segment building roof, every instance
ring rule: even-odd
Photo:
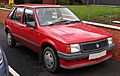
[[[44,4],[21,4],[17,5],[14,6],[18,7],[28,7],[33,8],[46,7],[66,7],[64,6],[56,5]]]

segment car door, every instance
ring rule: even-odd
[[[9,25],[11,29],[10,28],[10,32],[11,32],[13,36],[16,36],[14,37],[18,40],[16,41],[19,41],[20,34],[21,22],[22,17],[24,10],[25,9],[21,7],[18,7],[14,8],[14,10],[10,13],[9,18]]]
[[[22,43],[30,48],[32,48],[34,51],[36,49],[38,45],[36,43],[36,39],[37,31],[36,24],[34,16],[33,11],[32,9],[26,8],[24,12],[23,19],[22,20],[23,26],[22,26],[20,34],[23,39],[23,42]]]

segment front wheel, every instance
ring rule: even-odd
[[[50,47],[46,47],[43,52],[43,58],[44,64],[46,68],[49,72],[53,72],[53,73],[58,71],[60,67],[58,66],[60,66],[58,57],[56,51]]]
[[[16,42],[12,37],[11,33],[9,31],[7,34],[7,39],[6,37],[8,45],[8,46],[12,48],[16,46]]]

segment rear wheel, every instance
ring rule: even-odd
[[[16,42],[12,37],[11,33],[8,31],[7,36],[6,40],[7,38],[7,42],[9,46],[9,47],[14,48],[16,46]]]
[[[57,50],[55,50],[50,47],[46,47],[43,51],[43,61],[46,68],[49,72],[53,72],[53,73],[58,71],[60,67],[58,66],[60,66],[58,57],[56,51]]]

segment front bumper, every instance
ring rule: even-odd
[[[97,64],[106,60],[112,57],[112,50],[115,45],[116,44],[113,44],[111,45],[107,48],[102,50],[98,50],[98,52],[88,53],[79,53],[71,54],[67,54],[59,53],[58,51],[58,55],[60,59],[60,66],[63,68],[67,69],[71,69],[78,68],[91,65]],[[106,50],[107,51],[106,55],[99,58],[89,60],[89,54],[98,53],[103,51]]]
[[[108,52],[112,50],[114,48],[115,44],[113,44],[108,47],[101,50],[97,50],[93,52],[83,53],[78,53],[68,54],[57,51],[59,52],[57,52],[60,59],[67,60],[74,60],[81,59],[85,59],[89,57],[89,54],[99,53],[106,50]]]

